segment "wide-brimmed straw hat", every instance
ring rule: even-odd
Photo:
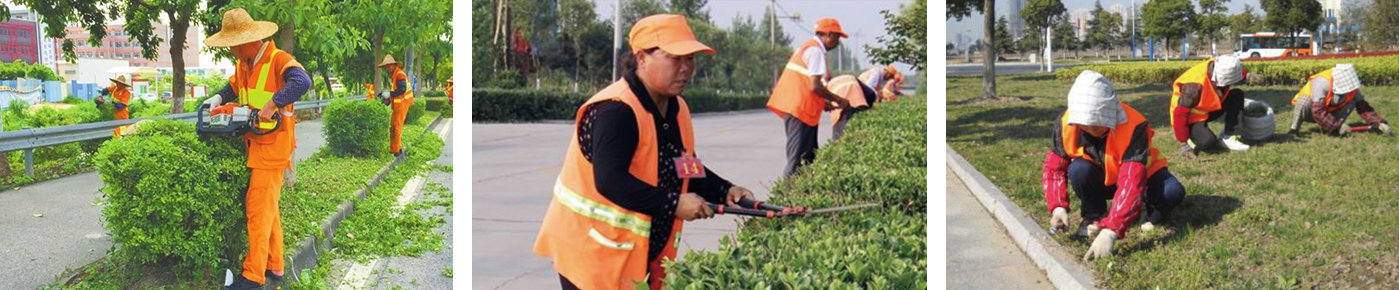
[[[272,22],[262,21],[254,21],[245,9],[237,8],[224,13],[221,30],[213,35],[205,39],[204,44],[211,47],[231,47],[265,39],[277,33],[278,29],[278,25]]]
[[[124,86],[128,86],[129,88],[130,84],[127,81],[125,75],[121,75],[116,78],[109,78],[110,81],[120,84]]]
[[[391,56],[393,55],[385,55],[385,56],[382,62],[377,65],[376,64],[376,68],[394,64],[400,64]]]

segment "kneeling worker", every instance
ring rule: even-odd
[[[1051,213],[1050,226],[1052,232],[1060,232],[1066,229],[1069,219],[1069,200],[1066,189],[1071,185],[1082,204],[1083,221],[1078,233],[1095,239],[1085,256],[1085,260],[1110,256],[1114,242],[1124,236],[1130,223],[1136,221],[1144,205],[1146,220],[1142,225],[1143,231],[1149,231],[1166,219],[1174,208],[1182,202],[1186,193],[1179,181],[1167,169],[1167,160],[1149,144],[1154,134],[1145,117],[1131,107],[1119,101],[1110,82],[1098,72],[1084,70],[1068,93],[1068,107],[1056,126],[1051,151],[1046,154],[1043,166],[1042,184],[1048,209]],[[1112,203],[1110,208],[1106,203],[1110,198]]]
[[[1213,59],[1204,61],[1189,69],[1174,81],[1173,86],[1172,98],[1170,102],[1171,122],[1175,138],[1181,145],[1178,152],[1182,157],[1191,158],[1199,150],[1213,148],[1220,142],[1228,149],[1237,151],[1248,150],[1249,146],[1240,141],[1240,137],[1235,130],[1240,122],[1245,97],[1242,90],[1230,88],[1245,79],[1247,73],[1242,67],[1238,58],[1226,55]],[[1208,122],[1224,117],[1224,129],[1218,137],[1208,128]]]
[[[1380,132],[1386,136],[1393,136],[1392,130],[1387,123],[1364,98],[1359,90],[1361,84],[1353,64],[1336,64],[1333,68],[1310,76],[1308,82],[1294,97],[1292,102],[1295,107],[1289,134],[1297,134],[1303,121],[1318,123],[1325,132],[1345,136],[1352,132],[1352,128],[1344,122],[1353,110],[1357,112],[1368,124],[1370,129]]]

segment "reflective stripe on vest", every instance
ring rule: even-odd
[[[261,110],[265,104],[271,101],[275,92],[266,90],[266,81],[269,75],[273,59],[280,51],[274,49],[272,54],[268,56],[267,61],[259,66],[257,76],[254,80],[256,86],[250,90],[246,85],[240,86],[240,91],[238,92],[239,102],[252,108]],[[263,130],[269,130],[276,127],[277,122],[259,122],[257,127]],[[246,80],[239,80],[244,82],[246,84]]]
[[[1186,122],[1188,124],[1208,120],[1210,112],[1216,111],[1222,108],[1222,100],[1228,97],[1228,90],[1221,94],[1215,87],[1209,76],[1210,73],[1209,68],[1214,59],[1210,59],[1193,66],[1185,72],[1180,75],[1173,83],[1173,88],[1172,97],[1168,108],[1173,112],[1178,106],[1182,87],[1187,84],[1196,84],[1202,86],[1196,103],[1189,112]],[[1170,114],[1173,123],[1174,121],[1174,114]]]
[[[1313,92],[1311,86],[1311,81],[1317,78],[1322,78],[1326,79],[1331,87],[1328,90],[1326,95],[1323,100],[1326,109],[1332,112],[1343,109],[1352,102],[1357,94],[1358,89],[1347,94],[1343,95],[1344,99],[1341,103],[1333,105],[1334,95],[1334,80],[1331,68],[1308,77],[1307,82],[1301,90],[1293,97],[1292,104],[1296,106],[1299,98],[1311,98]]]
[[[640,236],[649,237],[650,223],[644,218],[626,213],[622,211],[588,199],[570,189],[560,180],[556,180],[554,195],[560,203],[578,214],[622,229],[626,229]]]
[[[811,77],[813,74],[809,72],[806,68],[799,64],[791,62],[787,62],[785,69],[793,71],[805,76]]]
[[[1130,145],[1136,127],[1147,122],[1144,116],[1127,104],[1123,103],[1121,105],[1129,117],[1127,122],[1115,126],[1109,133],[1108,140],[1104,144],[1102,160],[1094,160],[1079,143],[1080,130],[1075,126],[1068,123],[1068,113],[1064,114],[1060,121],[1062,146],[1065,152],[1071,159],[1080,158],[1091,161],[1101,166],[1104,171],[1104,186],[1111,186],[1117,183],[1119,169],[1122,162],[1122,155]],[[1148,178],[1167,166],[1167,160],[1161,156],[1158,150],[1148,144],[1148,158],[1144,164]],[[1152,140],[1155,132],[1147,125],[1145,133],[1148,140]]]

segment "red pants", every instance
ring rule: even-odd
[[[244,261],[242,275],[249,280],[265,284],[265,270],[280,271],[284,270],[283,257],[283,236],[279,208],[280,191],[282,187],[283,177],[283,169],[252,169],[249,188],[247,193],[246,204],[248,239],[248,251]]]

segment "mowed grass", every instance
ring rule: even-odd
[[[1367,288],[1394,289],[1399,286],[1399,181],[1399,140],[1368,133],[1346,138],[1327,136],[1314,124],[1305,122],[1298,137],[1285,136],[1292,117],[1290,99],[1300,87],[1266,86],[1242,86],[1248,98],[1265,101],[1276,110],[1277,135],[1247,152],[1208,152],[1193,160],[1183,160],[1175,154],[1177,147],[1169,123],[1168,105],[1171,91],[1169,84],[1114,84],[1119,98],[1143,113],[1157,133],[1151,144],[1169,160],[1169,168],[1187,188],[1187,197],[1166,226],[1146,234],[1135,226],[1116,244],[1114,257],[1088,263],[1101,287],[1120,289],[1308,289]],[[1058,81],[1047,73],[998,77],[999,101],[969,101],[981,95],[980,77],[948,77],[948,145],[964,156],[1043,227],[1049,221],[1040,182],[1043,157],[1051,149],[1053,127],[1065,107],[1069,83]],[[1399,87],[1362,87],[1363,92],[1381,115],[1399,119]],[[1081,256],[1091,241],[1062,235],[1055,238],[1070,251]],[[1079,201],[1072,196],[1071,227],[1080,224]],[[1364,122],[1354,113],[1347,122],[1355,126]],[[1211,123],[1216,133],[1222,126],[1222,119]]]

